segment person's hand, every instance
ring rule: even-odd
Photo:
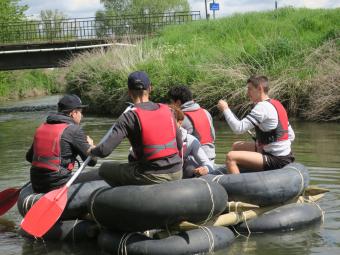
[[[202,166],[200,167],[199,167],[195,169],[193,170],[195,171],[193,171],[196,176],[200,176],[208,174],[209,170],[208,171],[207,167]]]
[[[87,151],[87,155],[90,156],[91,155],[91,151],[94,147],[95,149],[95,146],[92,138],[88,136],[86,137],[87,141],[90,145],[89,149]]]
[[[88,143],[92,146],[90,147],[94,147],[93,139],[91,137],[87,136],[86,138]]]
[[[228,103],[225,101],[221,99],[221,100],[218,101],[217,108],[222,112],[227,109],[229,108]]]

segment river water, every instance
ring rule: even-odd
[[[238,236],[228,251],[221,251],[217,254],[247,254],[252,255],[259,254],[263,255],[282,254],[340,254],[340,143],[340,125],[335,123],[327,124],[291,121],[296,134],[296,139],[293,145],[293,149],[297,160],[310,168],[311,183],[330,190],[319,203],[325,214],[324,222],[319,225],[293,232],[269,234],[252,234],[248,237]],[[46,110],[34,112],[0,112],[0,191],[10,187],[20,186],[29,180],[29,163],[25,162],[25,154],[31,144],[34,130],[46,117],[48,113]],[[47,254],[65,255],[78,254],[98,254],[97,247],[93,244],[72,245],[35,242],[26,240],[18,235],[17,231],[21,218],[15,206],[10,211],[0,217],[0,255],[21,254],[34,254],[38,255]],[[232,142],[241,139],[250,139],[246,136],[234,136],[224,121],[215,121],[217,137],[217,163],[223,163],[225,154],[231,146]],[[112,118],[85,116],[82,125],[87,133],[98,142],[112,124]],[[7,103],[0,107],[51,104],[55,104],[59,97],[46,97],[21,102]],[[106,160],[126,161],[127,150],[129,146],[125,140]]]

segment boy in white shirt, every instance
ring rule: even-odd
[[[289,123],[286,111],[279,101],[269,98],[268,94],[269,86],[267,77],[263,76],[252,76],[247,81],[248,95],[250,99],[255,105],[249,114],[241,120],[237,119],[230,109],[227,102],[223,100],[219,100],[217,107],[222,111],[228,124],[234,133],[241,134],[246,132],[251,129],[255,128],[256,134],[256,142],[237,142],[233,144],[232,149],[226,156],[226,165],[229,172],[235,174],[240,173],[239,166],[248,170],[259,171],[269,170],[281,168],[286,165],[294,161],[294,157],[291,150],[291,143],[294,139],[295,135],[293,130]]]

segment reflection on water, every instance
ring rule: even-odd
[[[238,236],[236,240],[230,248],[228,254],[229,255],[247,254],[251,255],[274,254],[278,255],[295,254],[293,255],[311,254],[311,251],[314,246],[321,246],[325,244],[324,239],[318,234],[320,226],[314,226],[314,227],[306,229],[291,232],[287,233],[278,233],[252,234],[248,237],[244,236]]]
[[[85,243],[77,244],[57,242],[51,243],[53,242],[45,242],[37,241],[33,242],[30,240],[25,240],[22,245],[22,255],[43,254],[53,254],[82,255],[89,255],[98,254],[98,248],[95,243]]]
[[[218,254],[299,254],[340,254],[340,236],[338,232],[340,228],[340,172],[340,147],[338,143],[340,139],[340,124],[320,124],[295,121],[293,127],[296,133],[296,140],[293,145],[294,152],[298,161],[310,167],[311,183],[331,190],[319,203],[325,211],[325,220],[322,225],[311,229],[306,229],[294,232],[269,234],[253,234],[248,238],[242,236],[238,237],[228,251],[218,252]],[[18,113],[0,114],[0,191],[13,186],[19,186],[27,182],[29,174],[29,163],[25,162],[25,154],[31,143],[34,130],[46,118],[47,112],[35,112],[33,113]],[[21,219],[15,207],[4,216],[0,218],[0,255],[21,254],[63,254],[96,254],[96,247],[92,244],[73,245],[42,243],[28,241],[17,235],[16,231]],[[217,149],[217,163],[223,163],[226,153],[234,141],[241,139],[250,139],[247,135],[237,136],[233,135],[224,122],[215,122],[217,137],[216,145]],[[113,123],[111,118],[99,118],[87,115],[84,120],[83,126],[87,133],[98,142]],[[129,144],[125,140],[106,160],[126,161]]]

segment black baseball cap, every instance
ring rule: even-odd
[[[150,86],[151,83],[146,73],[142,71],[135,71],[128,76],[128,88],[132,90],[147,90]]]
[[[58,111],[61,112],[67,111],[71,111],[75,109],[80,109],[88,107],[88,105],[83,105],[80,98],[76,95],[72,94],[67,94],[59,100],[58,105]]]

